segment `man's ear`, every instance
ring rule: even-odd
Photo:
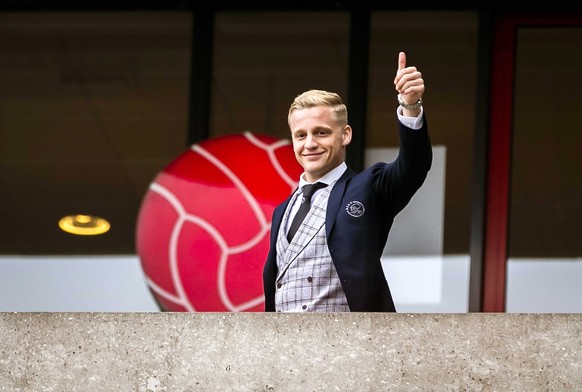
[[[352,130],[350,126],[348,125],[346,125],[343,130],[342,135],[343,140],[342,142],[342,146],[346,146],[351,142],[352,134]]]

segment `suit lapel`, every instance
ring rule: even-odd
[[[294,191],[285,201],[274,210],[271,225],[271,231],[270,235],[272,244],[276,243],[277,237],[287,206],[292,199]]]
[[[343,196],[345,192],[346,184],[347,180],[356,175],[356,174],[352,169],[348,168],[345,172],[336,183],[331,192],[328,203],[326,217],[326,237],[329,238],[339,210]]]

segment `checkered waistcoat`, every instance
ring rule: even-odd
[[[326,208],[332,186],[328,186],[320,194],[313,198],[311,209],[290,243],[288,242],[284,229],[279,230],[277,242],[277,257],[278,275],[276,281],[275,303],[277,312],[345,312],[349,311],[347,300],[328,248],[325,227]],[[287,227],[290,211],[293,203],[289,203],[283,221],[281,228]]]

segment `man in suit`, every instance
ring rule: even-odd
[[[432,151],[421,99],[425,89],[421,73],[413,66],[406,66],[406,56],[401,51],[398,58],[398,69],[394,81],[399,103],[397,111],[400,144],[399,157],[392,163],[378,163],[358,174],[348,168],[344,161],[346,148],[352,138],[352,130],[347,121],[347,109],[337,94],[319,90],[310,90],[298,96],[290,107],[288,118],[295,156],[304,169],[297,190],[274,211],[270,239],[271,244],[263,275],[266,311],[293,312],[396,311],[380,260],[394,218],[406,205],[425,180],[432,161]],[[303,209],[306,215],[294,222],[295,217],[301,215]]]

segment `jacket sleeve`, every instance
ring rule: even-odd
[[[416,192],[424,182],[432,163],[432,149],[430,139],[428,132],[428,124],[425,116],[423,127],[417,130],[411,129],[398,122],[400,141],[400,145],[398,157],[395,161],[385,166],[378,175],[378,181],[375,182],[376,190],[380,194],[387,200],[392,209],[391,213],[394,217],[405,207]]]

